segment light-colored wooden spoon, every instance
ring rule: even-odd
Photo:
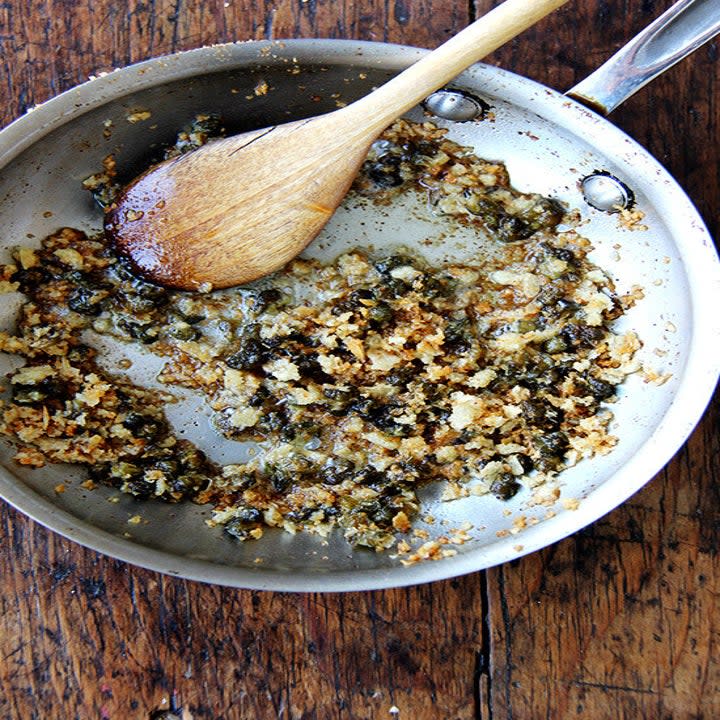
[[[568,0],[507,0],[368,96],[329,114],[259,130],[211,142],[193,153],[153,166],[125,189],[106,215],[106,233],[143,275],[162,285],[190,290],[228,287],[251,281],[281,267],[305,248],[327,222],[347,192],[373,141],[391,122],[474,63],[563,4]]]

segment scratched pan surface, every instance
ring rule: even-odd
[[[720,273],[711,239],[687,197],[650,155],[609,123],[559,94],[500,69],[477,65],[453,84],[483,98],[493,109],[494,119],[460,124],[439,120],[455,141],[474,146],[479,155],[506,162],[516,187],[554,196],[581,210],[588,222],[581,231],[597,246],[592,257],[616,279],[620,293],[641,284],[647,297],[623,319],[620,328],[635,328],[643,339],[642,361],[671,378],[661,387],[647,383],[637,374],[623,386],[612,429],[621,441],[610,456],[582,463],[562,475],[562,497],[581,500],[577,510],[566,510],[560,501],[549,519],[546,507],[529,507],[525,492],[505,504],[491,497],[472,497],[449,503],[438,502],[436,488],[423,493],[425,508],[437,518],[430,535],[466,521],[473,523],[472,538],[454,557],[405,568],[391,555],[352,550],[339,535],[324,542],[314,536],[270,531],[259,541],[240,544],[204,524],[210,510],[190,504],[139,503],[128,496],[109,503],[118,492],[103,487],[90,492],[81,488],[82,472],[64,465],[26,471],[13,463],[11,447],[1,447],[0,493],[8,502],[46,526],[86,546],[139,565],[188,578],[241,587],[282,590],[355,590],[406,585],[454,576],[501,563],[555,542],[607,513],[652,478],[678,450],[702,414],[717,379],[718,366],[708,344],[720,337],[717,304]],[[221,112],[230,131],[240,131],[332,110],[338,101],[351,101],[415,61],[425,50],[339,40],[223,45],[150,61],[91,81],[50,101],[0,133],[0,222],[3,261],[13,245],[37,246],[41,237],[65,225],[96,232],[102,219],[80,184],[111,151],[129,177],[142,167],[155,147],[172,142],[175,132],[200,111]],[[431,237],[437,240],[421,251],[432,259],[471,260],[479,239],[458,230],[440,239],[442,228],[411,202],[381,212],[360,202],[343,206],[307,254],[329,260],[345,248],[361,245],[412,244]],[[601,168],[624,180],[633,190],[650,230],[634,233],[618,227],[617,218],[588,208],[578,189],[578,179]],[[190,438],[218,462],[242,462],[248,447],[218,437],[197,397],[187,394],[166,410],[180,436]],[[161,361],[140,350],[95,339],[103,348],[104,365],[114,371],[121,356],[134,361],[128,375],[138,382],[152,386]],[[9,294],[0,298],[0,325],[10,330],[21,297]],[[517,535],[504,535],[516,515],[540,521]],[[126,119],[136,110],[149,110],[150,118],[133,124]],[[255,96],[253,90],[261,79],[271,87],[267,95]],[[9,371],[13,359],[1,358],[0,374]],[[138,513],[148,522],[132,526],[127,520]],[[62,495],[53,490],[60,481],[68,487]]]

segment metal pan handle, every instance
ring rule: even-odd
[[[594,72],[565,94],[603,114],[608,114],[646,84],[718,34],[720,30],[720,0],[679,0],[664,13]]]

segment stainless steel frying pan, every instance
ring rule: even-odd
[[[720,267],[712,240],[692,204],[665,170],[639,145],[572,97],[588,97],[596,107],[609,110],[660,70],[720,30],[719,0],[685,0],[676,6],[681,12],[652,28],[615,59],[565,96],[498,68],[477,65],[458,77],[452,88],[480,98],[492,108],[493,119],[454,122],[468,107],[454,95],[437,96],[431,105],[452,138],[474,147],[479,155],[505,161],[517,187],[554,196],[581,210],[588,222],[581,231],[595,243],[594,260],[615,276],[620,292],[641,284],[647,297],[622,320],[624,327],[636,329],[644,341],[641,360],[648,367],[671,376],[662,386],[646,382],[639,373],[628,381],[616,406],[613,432],[621,439],[613,454],[577,465],[562,476],[562,499],[579,500],[578,509],[529,507],[522,493],[506,504],[489,497],[473,497],[443,504],[430,489],[423,500],[437,520],[428,532],[441,533],[443,519],[456,526],[467,520],[473,524],[472,541],[460,547],[457,556],[404,568],[392,555],[353,551],[340,539],[269,532],[258,542],[239,544],[203,524],[210,511],[193,505],[140,504],[107,488],[83,490],[80,470],[60,465],[29,471],[14,465],[10,447],[1,447],[0,494],[11,504],[48,527],[95,550],[159,571],[199,580],[242,587],[281,590],[357,590],[414,584],[458,575],[501,563],[555,542],[609,512],[653,477],[681,446],[701,416],[718,377],[718,355],[706,348],[720,337]],[[199,111],[219,111],[233,132],[317,114],[357,98],[415,61],[427,51],[406,47],[347,41],[304,40],[221,45],[151,60],[90,81],[47,102],[0,132],[0,226],[5,250],[16,245],[35,246],[42,237],[64,224],[96,232],[102,221],[80,184],[111,151],[129,175],[138,170],[159,145],[172,142],[175,132]],[[381,215],[360,205],[343,207],[307,253],[329,259],[348,246],[403,240],[407,245],[439,231],[414,207],[400,206]],[[580,180],[601,170],[621,180],[632,190],[648,231],[621,229],[616,217],[586,204]],[[220,462],[241,461],[246,447],[218,438],[196,398],[189,395],[167,410],[176,428]],[[161,363],[149,354],[99,340],[109,369],[121,356],[132,359],[131,378],[152,385]],[[438,258],[468,259],[477,241],[469,235],[454,237],[422,251]],[[20,297],[0,296],[0,327],[11,328]],[[527,528],[518,533],[508,532],[517,516],[525,515]],[[256,97],[253,90],[262,79],[271,90]],[[0,372],[7,372],[16,360],[1,358]],[[139,109],[150,112],[148,119],[133,123]],[[144,522],[128,525],[128,518],[139,514]],[[53,491],[60,481],[68,488],[62,495]],[[419,107],[410,116],[423,117]]]

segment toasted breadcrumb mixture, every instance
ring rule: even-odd
[[[327,264],[299,258],[269,279],[245,287],[206,293],[173,292],[143,280],[101,240],[67,227],[55,232],[37,249],[17,248],[12,263],[0,268],[0,289],[25,293],[14,334],[0,333],[0,350],[25,358],[25,365],[10,374],[11,396],[1,407],[0,432],[16,444],[16,462],[38,468],[50,461],[88,465],[91,484],[102,483],[138,497],[213,504],[212,521],[240,540],[259,538],[267,526],[326,534],[339,527],[351,544],[381,550],[393,547],[409,562],[446,557],[470,537],[464,529],[412,548],[409,537],[422,513],[416,490],[432,482],[442,483],[444,500],[489,493],[504,501],[523,491],[531,502],[554,502],[559,493],[548,489],[559,472],[583,459],[611,451],[617,439],[607,432],[618,384],[639,368],[634,356],[641,343],[633,332],[615,334],[612,324],[636,299],[618,296],[608,275],[589,261],[590,243],[572,229],[558,230],[565,213],[554,200],[514,190],[503,164],[484,160],[450,140],[435,125],[397,121],[373,147],[353,191],[387,204],[400,192],[422,192],[435,214],[457,218],[489,236],[493,251],[473,264],[430,265],[415,250],[349,251]],[[169,387],[186,387],[201,394],[213,410],[217,431],[229,439],[258,441],[258,453],[248,462],[217,467],[189,442],[177,439],[162,410],[172,398],[102,370],[82,336],[87,329],[140,345],[166,360],[158,379]],[[169,158],[203,144],[218,128],[217,118],[202,116],[167,154]],[[102,172],[84,183],[107,206],[117,190],[115,162],[109,158]]]

